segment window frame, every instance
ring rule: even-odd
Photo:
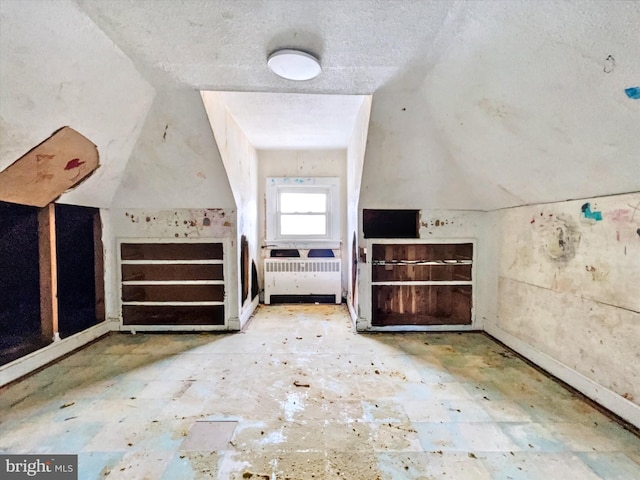
[[[268,177],[267,181],[266,196],[266,239],[268,243],[279,244],[290,244],[315,242],[322,243],[340,241],[340,225],[339,178],[332,177],[293,178],[287,177]],[[324,193],[326,197],[326,210],[322,213],[308,212],[282,213],[280,205],[280,198],[282,193]],[[281,219],[283,215],[312,215],[325,216],[325,227],[326,231],[324,235],[308,235],[304,234],[296,235],[282,235],[281,230]]]

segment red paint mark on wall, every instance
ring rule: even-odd
[[[81,161],[77,158],[75,158],[66,163],[64,170],[70,170],[75,168],[79,168],[82,165],[86,163],[85,161]]]
[[[606,213],[605,215],[615,222],[629,222],[631,219],[630,214],[630,210],[626,209],[616,209]]]

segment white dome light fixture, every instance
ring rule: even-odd
[[[272,71],[279,76],[286,79],[300,81],[309,80],[318,76],[321,72],[321,67],[318,59],[310,54],[299,50],[289,49],[282,49],[276,51],[269,56],[267,64]]]

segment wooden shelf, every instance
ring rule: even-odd
[[[128,326],[142,325],[164,327],[168,326],[211,325],[224,325],[225,291],[223,244],[218,242],[132,242],[120,243],[121,262],[121,298],[123,325]]]
[[[372,326],[409,325],[471,325],[473,275],[473,243],[449,243],[445,244],[431,243],[381,243],[372,245],[371,273],[372,285]]]

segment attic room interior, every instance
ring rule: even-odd
[[[0,470],[7,479],[29,462],[71,460],[76,478],[171,479],[444,479],[640,479],[640,7],[636,0],[391,1],[368,0],[0,0]]]

